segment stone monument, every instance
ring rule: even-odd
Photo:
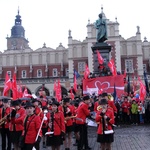
[[[97,42],[91,47],[93,52],[93,62],[94,68],[93,68],[95,76],[102,76],[109,75],[109,67],[108,69],[107,64],[109,61],[109,54],[111,50],[111,45],[110,45],[105,42],[107,39],[107,26],[106,21],[103,17],[103,15],[101,12],[99,15],[98,21],[97,19],[95,23],[94,24],[94,25],[97,31],[97,35],[96,36]],[[99,51],[101,55],[104,60],[104,63],[101,65],[99,65],[97,54],[97,50]],[[102,70],[104,71],[102,74]]]

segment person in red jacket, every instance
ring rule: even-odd
[[[22,140],[24,137],[24,145],[22,149],[23,150],[32,150],[32,149],[35,145],[36,143],[40,143],[42,134],[41,129],[40,131],[42,123],[40,117],[34,113],[35,109],[34,105],[30,102],[27,102],[25,107],[26,111],[26,115],[27,115],[24,122],[24,129],[22,135]]]
[[[9,128],[10,116],[12,109],[11,111],[10,104],[10,99],[5,98],[1,100],[3,101],[3,106],[4,107],[2,107],[0,112],[1,120],[0,122],[1,126],[0,125],[1,131],[1,136],[2,142],[0,143],[2,143],[1,147],[2,145],[2,150],[7,150],[5,149],[10,150],[11,150],[11,144],[10,133]],[[6,140],[7,141],[7,145],[6,142]],[[3,120],[5,121],[2,121]],[[7,137],[7,140],[6,139]],[[7,146],[7,149],[6,147]]]
[[[94,104],[94,112],[97,112],[98,110],[99,103],[102,98],[102,94],[99,94],[98,99]]]
[[[88,107],[89,109],[90,97],[87,95],[83,97],[83,102],[80,103],[78,108],[77,111],[76,124],[77,124],[79,128],[79,132],[80,136],[78,146],[78,150],[82,150],[83,148],[83,147],[87,150],[88,150],[92,149],[88,146],[88,139],[87,134],[88,136],[87,129],[86,119],[89,115],[90,117],[90,109],[89,111]]]
[[[60,147],[63,143],[62,135],[66,134],[65,133],[65,125],[63,112],[58,110],[59,103],[55,100],[52,103],[52,111],[50,117],[48,126],[48,130],[49,132],[47,134],[47,143],[46,141],[47,146],[51,146],[52,150],[60,150]],[[51,131],[51,135],[50,133]]]
[[[129,122],[129,117],[131,105],[128,101],[128,97],[126,95],[124,98],[124,101],[121,106],[122,109],[123,121],[124,124],[128,124]]]
[[[102,98],[106,99],[108,103],[108,106],[111,107],[115,115],[117,114],[117,109],[115,105],[114,100],[111,99],[112,96],[107,94],[108,93],[103,92],[105,93],[102,93]]]
[[[68,98],[64,98],[63,101],[62,107],[58,108],[61,110],[61,108],[65,118],[65,121],[66,135],[64,143],[65,149],[66,150],[70,150],[72,137],[73,125],[74,109],[74,107],[70,104],[70,100],[72,99]]]
[[[19,140],[22,134],[23,128],[24,130],[24,125],[23,125],[25,117],[26,116],[25,109],[21,107],[21,102],[18,98],[18,100],[13,100],[12,102],[12,106],[15,108],[12,108],[11,117],[9,129],[10,131],[11,141],[13,144],[15,150],[20,150],[19,144]]]
[[[106,99],[101,99],[100,103],[101,107],[97,113],[96,116],[95,121],[96,119],[96,121],[99,125],[98,124],[97,134],[98,134],[97,138],[97,142],[100,142],[101,146],[100,150],[111,150],[111,144],[114,140],[113,135],[112,125],[114,124],[114,114],[112,110],[108,108],[108,103]]]

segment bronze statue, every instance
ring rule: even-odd
[[[95,25],[96,29],[98,29],[97,34],[97,42],[100,43],[105,42],[103,41],[107,40],[107,31],[106,22],[102,17],[102,13],[99,14],[99,18],[100,19],[96,20]]]

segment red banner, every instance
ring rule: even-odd
[[[99,93],[99,91],[111,93],[115,92],[114,91],[114,84],[115,82],[116,92],[118,97],[120,97],[124,92],[124,75],[118,75],[116,76],[111,76],[99,77],[83,80],[83,94],[91,93],[89,94],[95,93]]]

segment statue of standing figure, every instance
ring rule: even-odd
[[[107,40],[107,31],[106,22],[102,17],[102,13],[99,14],[99,18],[100,19],[96,20],[95,25],[96,29],[98,29],[97,34],[97,42],[100,43],[105,42],[103,41]]]

